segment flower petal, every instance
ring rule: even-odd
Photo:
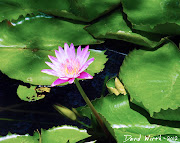
[[[49,62],[45,62],[48,66],[54,70],[56,70],[57,69],[55,65],[54,64]]]
[[[60,55],[62,52],[64,55],[64,51],[63,48],[59,46],[60,47],[58,47]]]
[[[80,64],[84,65],[84,64],[87,60],[90,54],[90,52],[88,51],[82,60],[82,63]]]
[[[75,78],[71,78],[71,80],[70,78],[68,82],[71,84],[74,82]]]
[[[79,61],[81,64],[82,66],[86,61],[88,59],[84,60],[84,59],[88,52],[89,46],[86,46],[81,52],[78,56],[79,57],[77,57]]]
[[[81,46],[79,46],[77,50],[77,56],[78,58],[81,54]]]
[[[81,68],[79,72],[80,73],[87,69],[87,68],[94,60],[94,58],[92,58],[88,60]]]
[[[58,65],[58,61],[57,58],[54,57],[50,55],[48,55],[49,59],[51,60],[53,64]]]
[[[68,55],[70,57],[74,59],[75,57],[75,48],[73,44],[74,43],[71,43],[70,48]]]
[[[88,51],[89,47],[89,45],[87,45],[82,51],[81,55],[84,59],[84,57]]]
[[[51,85],[53,87],[60,84],[67,82],[69,81],[67,80],[63,80],[58,78],[58,79],[54,81]]]
[[[59,60],[60,62],[61,58],[59,51],[55,50],[55,54],[58,60]]]
[[[80,74],[81,75],[76,78],[83,79],[92,79],[94,77],[92,76],[88,73],[87,72],[83,72]]]
[[[68,55],[69,57],[70,49],[67,43],[64,44],[64,50],[67,57]]]
[[[66,57],[64,53],[64,51],[60,53],[59,51],[55,50],[55,54],[59,62],[62,62]]]
[[[50,75],[57,76],[59,75],[53,70],[49,69],[44,69],[42,70],[40,71],[42,72]]]
[[[69,78],[67,77],[60,77],[60,79],[65,80],[69,80]]]
[[[59,67],[59,66],[54,65],[54,64],[49,62],[45,62],[46,64],[56,72],[56,76],[60,77],[63,76],[62,72]]]

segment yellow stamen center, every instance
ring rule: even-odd
[[[69,75],[73,76],[74,75],[78,74],[80,66],[79,61],[78,61],[74,59],[66,59],[64,66],[64,73],[66,76]]]

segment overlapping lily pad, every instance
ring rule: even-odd
[[[1,0],[0,3],[0,10],[1,8],[0,17],[0,22],[1,22],[6,19],[7,20],[17,20],[21,15],[25,16],[29,13],[30,15],[33,11],[29,9],[24,8],[20,5],[21,4],[16,2],[18,1],[3,0],[5,1]],[[20,0],[19,1],[20,3]]]
[[[31,136],[28,134],[24,135],[20,135],[8,133],[9,134],[5,136],[1,136],[0,138],[0,142],[3,143],[36,143],[40,142],[38,141],[39,137],[38,134],[33,135],[35,136]]]
[[[30,16],[22,17],[15,21],[3,21],[0,25],[1,30],[0,33],[0,48],[8,47],[15,48],[27,48],[52,50],[57,48],[57,46],[63,46],[65,42],[69,44],[74,43],[75,47],[77,45],[84,45],[101,43],[102,41],[95,40],[88,32],[83,29],[85,25],[77,23],[73,23],[55,18],[49,16],[43,15],[36,15],[34,16]]]
[[[104,18],[97,22],[85,28],[90,33],[96,38],[114,39],[127,41],[130,42],[148,47],[155,47],[159,45],[163,40],[163,36],[155,34],[143,32],[141,31],[132,31],[130,27],[129,27],[124,19],[124,18],[120,9],[119,9],[108,15]]]
[[[180,52],[174,43],[168,42],[158,49],[154,51],[135,50],[128,55],[125,60],[120,70],[120,77],[129,93],[132,101],[146,109],[152,117],[154,113],[158,113],[162,110],[164,113],[167,109],[167,113],[160,117],[156,114],[155,114],[157,118],[173,120],[180,120],[179,114],[170,117],[169,115],[178,112],[173,110],[180,108],[180,95],[179,97],[180,89],[180,80],[179,76],[180,72]]]
[[[86,138],[90,136],[91,135],[88,135],[87,131],[82,129],[78,129],[77,127],[69,126],[63,126],[61,127],[55,127],[51,129],[47,130],[41,130],[42,143],[50,143],[48,142],[57,143],[67,143],[69,141],[71,143],[76,143],[76,142]]]
[[[123,96],[117,96],[113,94],[112,94],[105,97],[102,97],[92,102],[97,111],[102,115],[106,124],[106,125],[113,136],[114,136],[118,143],[121,143],[127,139],[129,139],[127,142],[130,142],[130,137],[135,138],[139,138],[141,139],[137,142],[146,142],[145,140],[149,139],[147,138],[149,137],[153,138],[154,137],[159,137],[159,135],[165,135],[174,136],[174,137],[179,135],[180,129],[176,128],[167,127],[154,124],[150,124],[146,118],[144,116],[137,112],[133,110],[129,107],[129,101],[127,95]],[[89,108],[90,107],[85,106],[85,107],[80,109],[80,111],[84,116],[91,117],[91,112]],[[160,141],[158,138],[157,142],[171,142],[166,139],[167,138],[161,138],[162,140]],[[176,142],[180,141],[178,140],[178,138]],[[155,138],[153,141],[155,142]]]
[[[65,126],[57,127],[53,127],[52,129],[46,130],[41,129],[41,134],[37,132],[32,136],[28,135],[29,134],[23,135],[9,134],[5,136],[1,137],[0,138],[0,142],[3,143],[51,143],[49,142],[56,143],[76,143],[76,142],[84,139],[90,136],[87,132],[86,130],[82,129],[78,129],[77,127],[69,126],[63,125]]]
[[[174,110],[172,109],[163,110],[162,108],[160,112],[156,113],[153,114],[153,118],[159,119],[172,120],[180,121],[180,114],[179,116],[180,112],[180,107]]]
[[[110,0],[112,1],[106,0],[98,0],[100,1],[93,0],[89,0],[83,1],[85,0],[75,0],[77,1],[69,0],[50,0],[52,1],[46,0],[41,0],[35,1],[37,0],[31,0],[30,2],[28,1],[24,1],[23,0],[22,5],[25,5],[25,7],[35,10],[36,10],[49,14],[61,17],[69,18],[71,19],[84,21],[88,21],[88,22],[93,20],[108,12],[113,9],[119,5],[120,5],[120,0]],[[95,9],[93,8],[96,7]]]
[[[38,94],[38,92],[36,88],[36,86],[32,86],[29,88],[28,88],[25,86],[19,85],[18,89],[17,90],[17,94],[21,100],[32,102],[30,101],[36,101],[44,98],[46,96],[43,94]]]
[[[133,0],[135,1],[127,0],[121,0],[123,7],[123,11],[127,14],[128,18],[128,19],[132,24],[134,29],[136,29],[150,32],[166,34],[170,34],[175,35],[180,34],[180,7],[179,0]]]
[[[22,15],[27,12],[31,13],[39,11],[48,14],[56,16],[63,17],[75,20],[85,21],[88,22],[93,20],[107,13],[116,7],[120,5],[120,1],[118,0],[110,0],[112,1],[106,0],[98,0],[100,1],[92,0],[85,0],[87,1],[79,0],[74,1],[70,0],[65,0],[67,1],[61,0],[50,0],[52,1],[46,0],[37,0],[39,1],[33,0],[29,1],[19,0],[20,1],[14,0],[8,0],[10,1],[1,0],[0,6],[2,11],[1,15],[7,17],[9,21],[11,19],[16,19],[18,15]],[[0,21],[3,20],[3,16],[2,18],[1,16]],[[94,9],[94,6],[96,6],[96,9]]]
[[[0,59],[1,63],[0,66],[0,70],[11,78],[23,81],[23,82],[32,84],[37,85],[50,85],[58,78],[41,72],[42,69],[49,69],[49,68],[45,63],[45,61],[50,61],[48,57],[48,55],[56,56],[54,50],[34,50],[30,49],[6,48],[0,48]],[[104,64],[105,64],[107,60],[106,55],[104,55],[104,51],[94,50],[90,50],[90,54],[89,58],[90,58],[94,57],[95,59],[93,63],[88,67],[87,72],[93,76],[94,74],[99,72],[103,70],[104,68]]]

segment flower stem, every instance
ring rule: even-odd
[[[90,126],[86,124],[79,120],[76,120],[76,121],[87,128],[90,128]]]
[[[75,83],[77,87],[83,98],[93,113],[101,127],[108,137],[109,135],[109,133],[103,122],[103,121],[99,115],[96,110],[87,96],[81,86],[78,80],[76,79],[75,78]]]

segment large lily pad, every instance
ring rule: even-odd
[[[70,0],[51,0],[51,2],[48,1],[50,0],[41,0],[35,1],[37,0],[32,0],[29,2],[30,1],[25,1],[21,2],[21,6],[22,5],[26,8],[34,10],[43,12],[49,14],[62,17],[68,18],[76,20],[85,21],[91,21],[101,16],[102,15],[107,13],[119,5],[120,5],[120,0],[110,0],[112,1],[106,0],[98,0],[100,1],[92,0],[74,0],[76,1]],[[95,9],[93,8],[96,7]]]
[[[0,142],[3,143],[51,143],[49,142],[56,143],[76,143],[76,142],[84,139],[90,136],[85,129],[78,129],[77,127],[69,126],[63,125],[65,126],[58,127],[54,127],[50,129],[46,130],[41,129],[41,134],[37,132],[32,136],[28,135],[29,134],[23,135],[9,134],[5,136],[1,137],[0,138]]]
[[[142,32],[143,31],[132,31],[125,21],[123,16],[121,10],[119,9],[110,14],[99,21],[85,28],[90,33],[96,38],[114,39],[127,41],[130,42],[148,47],[155,47],[159,45],[163,40],[163,36],[155,34]]]
[[[14,20],[18,19],[20,15],[26,16],[29,12],[29,14],[33,12],[29,9],[26,9],[22,7],[19,3],[11,1],[7,0],[9,1],[3,1],[1,0],[0,5],[1,12],[0,13],[0,22],[1,22],[6,19],[9,20],[13,20],[14,18]]]
[[[52,50],[57,48],[57,46],[63,46],[65,42],[69,44],[74,43],[75,47],[77,45],[84,45],[101,43],[102,41],[95,40],[88,32],[83,29],[85,25],[83,24],[73,23],[48,16],[44,15],[35,15],[37,16],[32,16],[22,17],[15,21],[15,20],[10,22],[8,21],[3,21],[0,25],[1,30],[0,33],[0,47],[23,48],[31,48]]]
[[[20,1],[14,0],[8,0],[8,2],[5,0],[1,0],[0,6],[2,5],[1,9],[2,11],[2,16],[6,16],[9,20],[12,18],[17,18],[18,15],[21,15],[25,13],[25,12],[29,12],[30,13],[39,11],[43,12],[47,14],[68,18],[76,20],[85,21],[91,21],[107,13],[115,8],[120,5],[120,0],[110,0],[112,1],[106,0],[98,0],[100,1],[92,0],[85,0],[87,1],[82,0],[78,0],[74,1],[70,0],[50,0],[52,1],[46,0],[37,0],[39,1],[33,0],[29,1],[19,0]],[[97,9],[92,10],[95,5]],[[1,16],[0,20],[4,18],[2,17]]]
[[[99,1],[93,0],[85,0],[87,1],[82,0],[72,1],[73,0],[68,0],[68,7],[62,7],[60,13],[57,13],[57,11],[64,1],[62,3],[62,1],[60,2],[57,0],[55,0],[54,0],[53,5],[53,6],[50,10],[49,7],[49,2],[50,1],[46,0],[47,2],[46,7],[45,4],[42,10],[44,12],[46,12],[51,11],[49,12],[58,16],[66,16],[67,18],[71,18],[71,17],[72,16],[68,16],[67,13],[70,13],[75,16],[73,17],[72,18],[75,19],[85,21],[91,21],[107,13],[119,5],[120,5],[120,0],[110,0],[112,1],[106,0],[97,0]],[[57,1],[58,1],[59,4],[60,5],[57,5]],[[41,5],[42,2],[38,4]],[[55,6],[56,4],[56,7],[57,8],[54,8]],[[96,7],[95,9],[93,8]],[[56,11],[53,10],[55,9]]]
[[[132,24],[134,29],[136,29],[150,32],[168,34],[174,34],[172,35],[180,34],[180,7],[179,0],[133,0],[135,1],[129,0],[121,0],[123,7],[124,12],[127,14],[128,18],[128,19]]]
[[[5,136],[1,136],[0,138],[0,142],[3,143],[39,143],[38,138],[39,140],[39,138],[38,134],[36,134],[33,136],[27,135],[29,134],[24,135],[10,134],[9,132],[9,134]]]
[[[153,118],[160,119],[171,120],[175,120],[180,121],[180,114],[179,116],[180,112],[180,107],[174,110],[170,109],[164,110],[162,109],[160,112],[156,113],[156,111],[153,115]]]
[[[165,110],[169,111],[166,113],[168,117],[166,118],[163,113],[162,119],[178,120],[180,119],[179,114],[169,117],[168,114],[167,113],[171,112],[179,107],[180,107],[180,80],[179,76],[180,72],[180,52],[174,43],[168,42],[158,49],[154,51],[135,50],[128,55],[124,61],[122,66],[120,69],[120,77],[122,80],[131,97],[131,100],[137,104],[145,108],[149,112],[151,116],[155,113]],[[158,117],[157,115],[156,113],[156,117]]]
[[[42,143],[50,143],[48,142],[57,143],[68,143],[69,140],[69,143],[75,143],[80,140],[84,139],[90,136],[91,135],[88,135],[87,131],[82,129],[78,129],[77,127],[69,126],[64,126],[60,127],[55,127],[51,129],[45,130],[41,130]]]
[[[116,96],[113,94],[105,97],[102,97],[92,102],[95,108],[100,114],[104,119],[106,125],[113,136],[114,136],[118,143],[121,143],[126,140],[126,136],[128,138],[132,137],[133,138],[139,138],[141,139],[137,142],[146,142],[147,138],[151,136],[151,139],[157,137],[161,137],[158,135],[165,135],[174,136],[174,137],[179,135],[180,129],[176,128],[167,127],[154,124],[150,124],[146,118],[144,116],[137,112],[133,110],[129,107],[129,102],[128,97],[127,95],[123,96]],[[91,117],[91,113],[90,108],[86,106],[80,109],[81,114],[90,118]],[[161,138],[163,143],[164,142],[170,142],[165,138]],[[157,143],[159,141],[160,143],[160,139],[157,139]],[[132,142],[129,140],[127,140],[127,142]],[[155,142],[155,138],[153,141]],[[179,141],[178,139],[177,142]]]
[[[55,56],[55,54],[53,50],[40,50],[22,49],[14,48],[16,49],[10,48],[0,48],[0,59],[1,63],[0,66],[0,70],[11,78],[23,81],[24,82],[36,85],[50,85],[58,78],[41,72],[42,69],[50,69],[45,63],[45,61],[50,61],[47,56],[50,55]],[[94,50],[90,50],[90,54],[89,58],[90,58],[94,57],[95,59],[93,63],[88,67],[87,72],[93,76],[94,74],[99,72],[103,70],[104,68],[104,64],[105,64],[107,60],[106,55],[104,55],[104,51]]]

